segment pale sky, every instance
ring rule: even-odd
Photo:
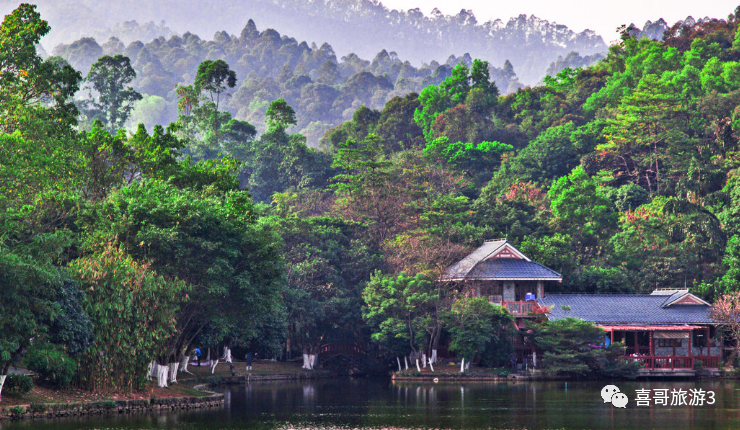
[[[595,31],[602,36],[607,44],[617,39],[616,28],[621,25],[633,23],[640,27],[648,20],[655,21],[661,17],[670,25],[691,15],[696,19],[706,16],[725,19],[740,4],[739,0],[577,0],[388,0],[381,0],[383,4],[392,9],[402,9],[406,10],[418,7],[427,15],[435,6],[445,14],[456,14],[462,9],[472,9],[479,23],[498,18],[506,21],[511,17],[521,14],[534,15],[540,18],[566,25],[572,30],[579,32],[588,28]]]

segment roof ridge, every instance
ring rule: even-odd
[[[536,264],[549,271],[556,274],[561,277],[562,277],[562,274],[548,267],[543,264],[533,260],[528,261],[535,264]]]
[[[661,297],[665,297],[663,296],[654,295],[646,293],[600,293],[582,292],[577,293],[547,293],[547,296],[552,295],[563,295],[574,296],[578,295],[591,296],[605,295],[606,296],[640,296]]]

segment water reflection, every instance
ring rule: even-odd
[[[320,380],[301,382],[253,383],[225,388],[226,402],[224,409],[84,418],[44,421],[1,422],[1,430],[141,429],[215,430],[220,429],[276,429],[389,428],[408,429],[446,428],[455,429],[507,428],[549,429],[554,428],[615,429],[740,429],[740,403],[737,395],[740,385],[733,381],[615,382],[630,400],[626,410],[613,408],[610,404],[604,404],[599,394],[603,383],[593,382],[552,382],[485,384],[477,383],[454,383],[422,384],[384,380]],[[634,404],[635,390],[643,388],[691,389],[696,388],[716,391],[716,405],[696,407],[687,406],[673,407],[658,406],[638,407]]]

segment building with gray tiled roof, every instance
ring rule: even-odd
[[[447,269],[440,280],[455,283],[466,296],[485,297],[492,303],[506,307],[516,318],[518,328],[525,328],[524,319],[544,314],[552,321],[570,317],[592,322],[605,330],[605,345],[615,342],[625,342],[627,359],[644,361],[646,370],[660,374],[666,371],[692,372],[697,361],[704,367],[717,368],[722,354],[721,331],[716,329],[716,322],[710,318],[710,305],[685,289],[659,289],[650,294],[546,294],[545,282],[562,282],[562,276],[555,271],[528,258],[505,239],[488,241],[464,258]],[[523,336],[515,336],[514,345],[518,355],[532,358],[535,352],[533,346],[525,344]]]

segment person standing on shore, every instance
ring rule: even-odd
[[[514,352],[513,352],[509,355],[508,359],[509,359],[512,370],[512,371],[516,372],[517,368],[517,363],[518,357],[516,353]]]
[[[197,363],[198,367],[201,367],[201,352],[200,348],[196,348],[195,350],[195,354],[197,359]]]
[[[247,371],[251,371],[252,369],[252,356],[251,352],[248,352],[246,356],[247,364],[246,369]]]

